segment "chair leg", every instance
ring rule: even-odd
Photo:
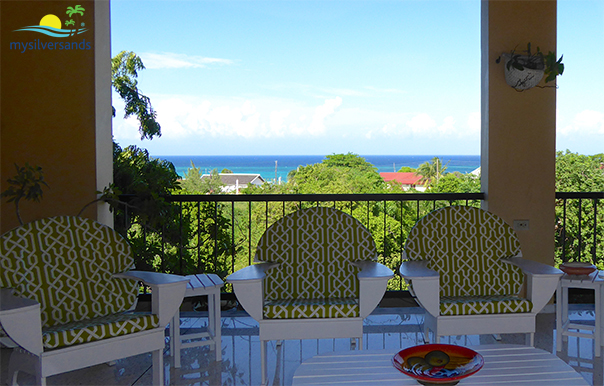
[[[361,335],[358,339],[358,350],[363,350],[363,338]]]
[[[424,336],[423,340],[425,344],[429,344],[430,342],[430,331],[428,327],[424,323]]]
[[[164,386],[163,350],[164,349],[159,349],[161,350],[156,350],[152,352],[153,381],[153,385],[160,386]]]
[[[174,368],[181,368],[181,347],[180,324],[180,312],[178,309],[176,313],[170,323],[170,352],[173,358]]]
[[[526,336],[526,345],[534,347],[534,333],[528,333]]]
[[[263,386],[268,384],[267,383],[267,341],[261,341],[261,381]]]

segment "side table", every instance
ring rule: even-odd
[[[564,274],[561,278],[558,285],[556,293],[556,341],[557,351],[562,351],[562,342],[568,340],[567,336],[581,337],[595,340],[595,356],[600,357],[600,347],[604,344],[602,326],[602,305],[604,286],[604,279],[598,275],[599,271],[597,270],[589,275],[572,275]],[[571,323],[568,314],[568,288],[576,288],[593,289],[595,293],[595,326],[574,323]],[[581,332],[578,330],[589,331],[587,332]]]
[[[207,332],[187,334],[181,336],[180,331],[180,311],[177,312],[170,323],[170,351],[174,359],[174,367],[181,368],[181,349],[186,348],[210,345],[214,346],[216,361],[221,361],[221,315],[220,290],[224,283],[216,274],[196,274],[185,276],[189,279],[184,298],[204,295],[208,295],[208,327]]]

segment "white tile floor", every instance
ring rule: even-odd
[[[222,362],[214,362],[215,357],[208,347],[185,349],[182,354],[182,369],[176,369],[171,366],[167,347],[165,354],[165,368],[166,380],[172,385],[258,385],[260,381],[260,351],[257,322],[240,311],[231,310],[222,313]],[[364,349],[396,349],[421,344],[423,340],[421,325],[424,311],[415,307],[379,308],[365,321]],[[151,385],[151,355],[147,354],[120,360],[113,365],[101,365],[47,378],[48,385]],[[351,342],[347,339],[286,341],[278,348],[275,341],[268,345],[269,376],[271,385],[291,385],[294,372],[301,362],[319,353],[337,350],[349,350]],[[570,337],[559,356],[577,370],[592,385],[603,385],[603,357],[595,358],[593,340]],[[539,314],[536,338],[536,347],[555,353],[555,313]],[[492,336],[475,336],[444,337],[443,343],[466,345],[489,344],[496,342]],[[182,320],[187,329],[203,329],[208,323],[202,312],[184,314]],[[593,306],[573,306],[571,316],[572,320],[593,321]],[[3,348],[0,352],[1,383],[5,384],[7,380],[6,370],[11,350]],[[502,343],[524,344],[524,335],[503,335]],[[21,385],[31,385],[34,379],[25,374],[18,378]]]

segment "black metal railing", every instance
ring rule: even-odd
[[[485,193],[404,193],[400,194],[311,194],[209,195],[173,195],[163,198],[170,207],[160,228],[147,226],[131,219],[127,206],[123,208],[121,218],[123,231],[132,242],[139,260],[159,271],[187,274],[202,272],[214,272],[223,277],[247,265],[252,264],[255,247],[261,235],[271,224],[287,214],[309,206],[332,206],[345,211],[363,223],[371,232],[376,242],[379,261],[395,271],[400,264],[401,253],[408,233],[417,220],[434,209],[454,204],[479,206],[485,197]],[[557,264],[566,261],[588,261],[601,265],[604,258],[604,192],[574,193],[556,193],[556,222],[554,228]],[[389,290],[400,290],[405,287],[396,275],[389,284]]]
[[[556,192],[556,218],[555,231],[556,257],[557,263],[569,261],[588,261],[598,265],[603,269],[604,255],[604,199],[604,192]]]
[[[128,215],[121,216],[122,228],[128,231],[128,236],[135,246],[139,259],[145,259],[146,263],[161,271],[188,274],[199,272],[214,272],[223,277],[247,265],[252,264],[255,247],[262,233],[273,223],[287,214],[311,206],[331,206],[343,210],[359,220],[372,234],[376,243],[379,261],[395,271],[400,263],[402,249],[408,233],[417,220],[434,209],[454,204],[479,206],[484,197],[484,193],[405,193],[401,194],[285,194],[233,195],[173,195],[163,198],[175,207],[170,219],[166,219],[161,230],[134,223]],[[390,290],[399,290],[404,286],[397,275],[388,286]]]

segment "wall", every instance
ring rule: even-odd
[[[95,71],[95,61],[104,60],[109,61],[108,42],[104,49],[106,58],[96,58],[95,23],[100,22],[95,16],[95,1],[66,2],[62,1],[3,1],[0,7],[1,22],[1,73],[0,174],[0,192],[6,189],[6,179],[15,174],[15,163],[41,166],[44,171],[45,180],[51,188],[44,189],[44,197],[40,203],[24,202],[20,205],[22,219],[26,222],[53,215],[76,215],[83,206],[96,198],[97,182],[97,146],[96,139],[99,121],[107,126],[107,120],[99,120],[97,116],[98,103],[94,86],[103,82],[110,91],[106,76],[100,80]],[[26,26],[39,25],[42,18],[50,14],[59,17],[63,31],[71,27],[65,27],[65,21],[71,20],[83,22],[88,31],[75,36],[59,38],[45,35],[41,33],[15,30]],[[1,211],[1,232],[6,231],[18,225],[13,205],[3,199]],[[103,39],[108,41],[109,31],[108,2],[99,3],[106,13]],[[83,15],[66,15],[66,9],[78,4],[84,8]],[[83,215],[89,218],[97,219],[97,207],[93,205]],[[29,49],[17,48],[16,42],[27,43]],[[111,132],[110,124],[103,132]]]
[[[526,258],[553,265],[554,243],[555,163],[556,89],[552,88],[535,88],[521,92],[516,91],[505,83],[503,65],[495,63],[498,56],[515,48],[525,49],[528,42],[546,52],[556,50],[556,32],[557,4],[556,0],[536,1],[505,1],[483,0],[482,5],[482,134],[481,139],[482,187],[488,196],[484,207],[512,224],[514,220],[529,220],[529,230],[517,231]]]

